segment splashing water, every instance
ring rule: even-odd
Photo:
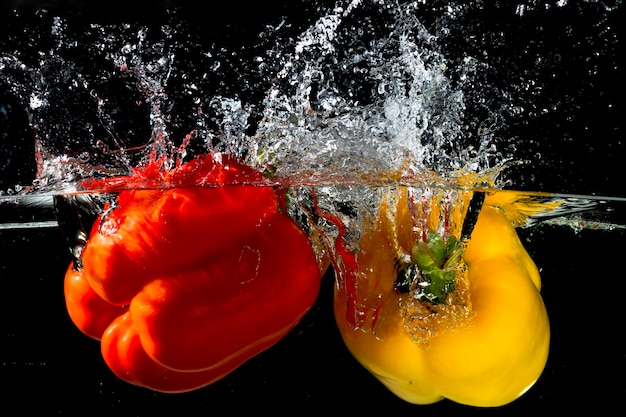
[[[266,51],[267,56],[256,55],[253,62],[228,62],[225,51],[205,49],[172,23],[156,29],[126,24],[111,26],[92,24],[79,36],[69,22],[54,16],[47,29],[43,15],[38,23],[50,33],[41,33],[39,52],[30,54],[19,48],[1,57],[2,82],[25,107],[34,137],[37,154],[36,177],[32,184],[5,184],[4,194],[39,191],[79,192],[81,178],[125,174],[155,151],[169,155],[171,161],[190,152],[231,152],[255,167],[270,169],[275,178],[291,183],[353,183],[378,184],[433,173],[444,176],[457,169],[480,171],[505,158],[495,150],[492,136],[482,135],[477,144],[472,144],[471,132],[464,131],[464,95],[461,87],[451,83],[447,59],[439,52],[435,37],[420,22],[412,5],[388,7],[377,1],[366,6],[354,1],[345,7],[337,5],[291,42]],[[271,78],[250,86],[254,93],[214,87],[227,78],[226,65],[241,73],[239,80],[250,83],[262,76]],[[470,58],[461,65],[466,81],[473,64]],[[265,35],[267,39],[280,35],[280,28],[274,28]],[[185,141],[191,144],[178,148]]]
[[[489,19],[480,21],[473,15],[488,15],[492,6],[507,23],[544,11],[577,9],[566,2],[549,3],[521,2],[514,8],[484,5],[480,2],[339,1],[330,7],[319,6],[315,20],[301,30],[284,19],[266,27],[252,43],[237,47],[219,40],[196,37],[185,19],[172,13],[168,22],[159,26],[128,23],[104,24],[79,22],[41,12],[33,16],[17,16],[0,53],[0,85],[7,98],[1,108],[8,116],[6,164],[0,179],[0,197],[44,193],[67,194],[82,192],[83,179],[126,175],[158,154],[165,156],[163,169],[206,152],[228,152],[266,173],[279,184],[291,187],[310,204],[310,196],[298,186],[332,186],[318,190],[321,205],[362,207],[358,200],[371,200],[364,188],[404,184],[413,187],[458,186],[464,174],[473,174],[473,183],[464,178],[462,186],[483,185],[501,187],[511,183],[504,175],[525,161],[533,163],[533,178],[519,178],[541,188],[547,180],[533,181],[538,168],[551,162],[534,151],[539,140],[519,140],[528,125],[568,102],[542,104],[545,88],[531,72],[514,72],[518,62],[499,62],[498,50],[506,48],[506,32],[491,30]],[[612,7],[606,4],[605,16],[596,26],[598,31],[610,32]],[[551,69],[541,54],[536,53],[537,67]],[[357,191],[347,188],[337,193],[337,186],[359,186]],[[532,56],[532,44],[519,51]],[[15,127],[19,120],[27,120],[26,127]],[[21,159],[30,138],[32,146]]]
[[[261,161],[274,167],[274,174],[281,178],[333,184],[352,183],[371,185],[407,182],[412,183],[434,181],[427,176],[435,173],[444,177],[459,169],[475,172],[491,168],[495,159],[506,160],[494,148],[493,137],[484,134],[476,144],[464,128],[464,95],[461,85],[455,86],[448,77],[448,61],[439,51],[435,39],[418,20],[412,7],[385,8],[381,2],[375,10],[336,7],[333,14],[326,15],[299,37],[293,53],[279,74],[278,81],[269,93],[263,119],[256,134]],[[473,61],[467,59],[458,70],[464,72],[465,81]],[[368,13],[381,9],[374,22]]]

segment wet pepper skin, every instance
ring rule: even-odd
[[[547,313],[540,293],[541,281],[536,266],[522,245],[510,220],[494,200],[487,197],[463,256],[466,267],[463,273],[468,285],[470,313],[462,324],[455,325],[453,317],[443,317],[444,328],[418,342],[403,323],[404,296],[393,287],[397,276],[397,249],[410,251],[411,220],[401,201],[395,217],[389,215],[389,207],[383,206],[371,232],[362,239],[357,258],[361,299],[369,299],[370,310],[376,309],[376,318],[359,327],[352,326],[346,318],[347,295],[345,287],[336,289],[334,308],[336,320],[345,344],[357,360],[397,396],[411,403],[422,404],[434,403],[445,398],[463,404],[485,407],[500,406],[514,401],[533,385],[544,369],[549,351],[550,331]]]
[[[66,306],[70,317],[79,329],[92,338],[99,339],[104,360],[117,376],[133,384],[164,392],[182,392],[199,388],[220,379],[249,359],[273,345],[290,331],[315,302],[320,286],[320,271],[308,237],[290,218],[281,212],[276,192],[272,187],[252,185],[264,180],[255,171],[232,160],[217,161],[209,155],[164,173],[153,166],[135,172],[130,182],[170,184],[174,188],[121,191],[114,207],[105,212],[96,222],[82,254],[82,267],[70,266],[65,277]]]

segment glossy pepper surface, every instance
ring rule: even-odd
[[[541,282],[537,268],[518,238],[514,224],[534,207],[512,204],[508,196],[488,195],[479,213],[469,240],[455,243],[455,237],[460,235],[463,213],[469,201],[466,197],[445,214],[436,201],[428,208],[423,205],[412,205],[405,188],[382,200],[377,216],[365,228],[356,257],[355,290],[351,292],[349,285],[338,285],[334,305],[336,321],[346,346],[358,361],[397,396],[411,403],[427,404],[446,399],[469,405],[488,407],[510,403],[527,391],[540,376],[546,364],[550,340],[549,320],[540,292]],[[440,291],[449,282],[449,289]]]
[[[122,191],[114,202],[95,223],[78,264],[68,269],[65,284],[66,304],[71,320],[86,334],[101,341],[101,349],[105,362],[117,376],[131,383],[162,392],[183,392],[202,387],[223,377],[252,357],[273,345],[290,331],[315,302],[320,286],[320,268],[307,236],[290,217],[282,213],[276,189],[263,185],[264,178],[252,169],[222,155],[221,161],[209,156],[191,161],[174,169],[163,171],[153,164],[135,172],[132,177],[102,184],[96,182],[91,186],[145,186],[149,188]],[[152,183],[171,188],[149,190]]]

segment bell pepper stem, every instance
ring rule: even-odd
[[[446,241],[434,232],[428,232],[426,243],[418,241],[413,249],[412,258],[412,263],[417,267],[417,271],[410,269],[419,275],[411,277],[405,276],[405,278],[413,280],[418,277],[418,296],[424,301],[429,301],[435,303],[444,303],[447,297],[455,288],[455,271],[456,265],[460,262],[462,253],[462,247],[454,237],[449,237]]]
[[[472,233],[485,199],[485,192],[477,191],[472,195],[462,227],[460,241],[454,236],[450,236],[445,239],[435,231],[428,231],[423,239],[416,242],[412,252],[412,263],[404,271],[399,280],[397,287],[400,291],[413,288],[419,299],[437,304],[445,303],[448,295],[456,289],[456,270],[462,259],[464,243],[468,241]]]

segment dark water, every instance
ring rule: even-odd
[[[216,384],[195,392],[179,395],[158,394],[128,385],[114,377],[101,360],[98,344],[78,333],[64,310],[62,279],[70,257],[64,237],[58,229],[0,230],[0,267],[2,318],[0,333],[0,371],[2,408],[52,415],[96,412],[123,415],[149,415],[157,412],[199,415],[256,410],[288,415],[311,415],[330,412],[370,413],[374,408],[386,413],[453,413],[457,415],[511,415],[516,412],[624,411],[626,351],[622,336],[624,313],[621,302],[626,288],[620,262],[626,238],[624,231],[578,231],[552,225],[520,230],[524,243],[540,268],[544,281],[543,294],[551,321],[553,335],[550,357],[544,374],[525,396],[505,407],[492,410],[475,409],[445,401],[431,406],[411,406],[394,397],[352,359],[340,340],[332,318],[332,275],[325,276],[318,303],[288,337]],[[420,19],[430,32],[437,34],[442,53],[454,64],[469,56],[480,57],[481,68],[469,84],[462,85],[468,108],[463,132],[484,132],[494,128],[502,146],[530,163],[518,166],[509,174],[513,188],[626,196],[622,168],[625,153],[624,128],[623,6],[620,1],[532,1],[506,2],[433,2],[420,5]],[[251,5],[228,2],[218,11],[204,12],[189,4],[172,1],[146,2],[132,11],[122,1],[88,4],[81,1],[43,2],[52,11],[43,21],[25,10],[42,2],[4,2],[5,9],[20,6],[21,15],[3,14],[0,45],[2,53],[19,49],[23,60],[35,63],[40,51],[55,50],[54,38],[37,31],[49,26],[50,16],[64,16],[75,35],[95,36],[88,22],[119,25],[124,22],[158,27],[172,16],[166,10],[181,5],[180,15],[189,26],[182,31],[199,43],[199,50],[229,51],[216,83],[203,85],[226,96],[236,93],[249,103],[258,103],[271,80],[254,71],[238,73],[259,48],[269,50],[306,30],[331,2],[273,1]],[[110,140],[111,125],[128,147],[143,145],[152,132],[148,116],[151,110],[137,105],[137,91],[105,72],[94,86],[99,97],[108,99],[104,122],[95,111],[79,111],[95,104],[82,94],[68,95],[61,82],[56,97],[61,105],[50,107],[46,120],[54,122],[36,132],[58,148],[68,136],[66,151],[71,154],[98,137]],[[31,145],[33,129],[19,99],[7,85],[0,82],[3,111],[0,115],[1,190],[13,186],[15,179],[34,178],[36,168],[30,152],[23,152],[26,140]],[[188,116],[194,106],[182,97],[173,97],[177,105],[167,126],[173,137],[188,132],[197,119]],[[78,64],[100,69],[97,52],[78,48],[72,54]],[[258,37],[267,24],[277,25],[283,18],[286,23],[280,37]],[[189,74],[211,59],[197,57],[190,48],[187,58],[198,65],[183,68]],[[370,93],[347,82],[343,85],[366,102]],[[75,124],[63,124],[69,113],[82,115]]]

